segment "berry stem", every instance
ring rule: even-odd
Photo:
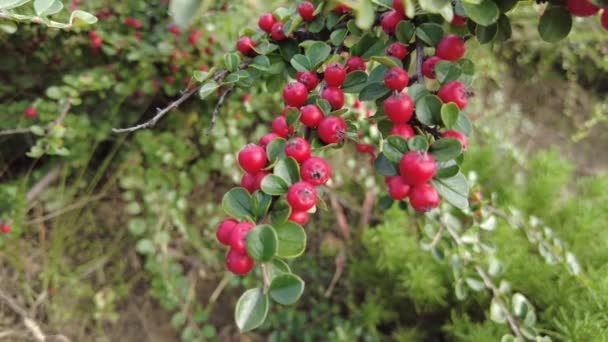
[[[261,263],[260,265],[262,272],[264,288],[263,289],[264,294],[266,294],[268,292],[270,285],[270,277],[268,271],[268,269],[266,263]]]

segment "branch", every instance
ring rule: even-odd
[[[59,177],[61,169],[61,166],[56,166],[35,184],[28,192],[26,196],[27,201],[30,202],[34,201],[43,191]]]
[[[16,128],[18,129],[13,129],[0,131],[0,136],[18,134],[24,134],[29,133],[31,132],[30,128]]]
[[[234,90],[235,86],[233,84],[232,86],[226,89],[221,95],[212,113],[210,124],[208,128],[207,133],[209,134],[213,128],[215,124],[217,116],[221,107],[225,101],[228,95]]]
[[[417,38],[416,39],[416,70],[417,82],[420,84],[424,85],[423,63],[424,61],[424,47],[421,41]]]
[[[46,125],[47,129],[51,128],[54,125],[61,124],[65,118],[72,104],[68,101],[64,106],[57,119],[51,123],[50,123]],[[24,134],[31,133],[31,128],[19,128],[15,129],[12,129],[8,130],[0,131],[0,136],[7,135],[20,134]]]

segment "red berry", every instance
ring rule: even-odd
[[[261,137],[258,143],[261,147],[265,149],[266,147],[271,141],[280,137],[279,135],[273,132],[271,132]]]
[[[250,101],[252,97],[251,94],[247,93],[241,96],[241,101],[245,103],[249,102]]]
[[[453,81],[446,84],[439,90],[437,94],[440,99],[445,103],[453,102],[462,110],[466,107],[468,99],[467,91],[466,86],[461,82],[457,81]]]
[[[311,91],[315,89],[319,83],[319,79],[316,73],[317,72],[310,71],[306,71],[308,72],[297,72],[296,77],[298,82],[299,82],[305,85],[308,90]]]
[[[255,55],[255,51],[252,49],[257,46],[256,45],[255,41],[249,37],[244,36],[246,37],[241,37],[237,42],[237,48],[239,52],[246,56],[250,56]]]
[[[404,5],[403,0],[393,0],[392,2],[394,10],[400,13],[405,13],[405,9]]]
[[[276,19],[272,13],[266,13],[262,15],[261,15],[258,22],[258,26],[264,31],[268,33],[270,33],[274,24],[276,23]]]
[[[386,55],[394,57],[400,60],[404,60],[408,53],[407,49],[403,44],[399,43],[393,43],[387,47],[386,51]]]
[[[327,144],[339,143],[345,139],[347,129],[345,121],[341,118],[336,116],[328,116],[323,119],[320,123],[318,127],[318,133],[320,140]]]
[[[455,26],[461,27],[466,25],[467,17],[454,14],[454,16],[451,22],[452,25]]]
[[[218,225],[216,233],[216,237],[219,242],[224,245],[228,246],[231,242],[231,235],[234,228],[239,222],[233,219],[229,218],[224,220]]]
[[[465,152],[467,149],[467,137],[463,134],[457,131],[453,130],[449,130],[444,133],[443,133],[442,137],[447,138],[454,138],[458,140],[461,144],[462,148],[462,152]]]
[[[399,201],[405,199],[408,195],[410,190],[410,186],[404,182],[400,176],[390,176],[385,178],[385,183],[387,187],[389,194],[393,200]]]
[[[358,56],[352,56],[347,60],[346,65],[346,69],[348,73],[358,70],[362,71],[366,71],[366,64],[365,60]]]
[[[276,22],[272,27],[271,33],[271,37],[276,41],[281,41],[287,38],[286,37],[284,30],[284,24],[280,22]]]
[[[436,54],[440,59],[451,61],[455,61],[463,57],[466,51],[465,44],[464,40],[460,37],[456,35],[451,34],[446,36],[441,40],[437,46],[436,50]]]
[[[602,14],[601,17],[601,23],[604,28],[604,29],[608,31],[608,9],[604,9]]]
[[[92,40],[93,39],[98,37],[98,35],[96,31],[90,31],[88,34],[90,39]]]
[[[292,185],[288,190],[286,197],[289,204],[293,210],[300,211],[307,211],[313,207],[314,207],[317,201],[317,193],[313,185],[309,183],[304,181],[300,181]]]
[[[102,46],[103,44],[103,40],[99,37],[95,37],[91,39],[91,44],[94,48],[98,48]]]
[[[331,175],[331,168],[325,159],[318,157],[311,157],[302,163],[300,171],[301,176],[302,180],[316,186],[324,185],[329,179]]]
[[[321,97],[329,102],[331,108],[335,110],[340,109],[343,107],[344,103],[344,95],[343,91],[339,88],[335,87],[327,87],[322,93]]]
[[[175,78],[172,76],[167,76],[166,78],[166,82],[169,84],[173,84],[175,82]]]
[[[195,47],[197,46],[199,38],[202,36],[202,32],[198,30],[194,30],[189,34],[188,39],[189,44]]]
[[[10,225],[5,223],[6,224],[3,224],[0,228],[0,232],[4,233],[2,234],[6,234],[10,233],[11,229],[11,227]]]
[[[253,229],[255,226],[253,223],[246,221],[235,225],[232,231],[230,239],[230,244],[234,250],[240,253],[246,253],[246,237],[249,231]]]
[[[136,29],[140,29],[144,26],[143,25],[142,21],[138,19],[134,19],[133,22],[132,26]]]
[[[424,76],[430,79],[436,79],[435,68],[436,64],[441,60],[438,56],[433,56],[428,58],[423,62],[423,66],[422,67]]]
[[[297,82],[293,82],[286,85],[283,91],[283,98],[288,106],[296,107],[300,108],[299,107],[305,104],[308,96],[308,91],[305,85],[301,83]]]
[[[306,127],[313,128],[317,128],[319,124],[324,117],[323,112],[319,108],[319,107],[313,104],[308,105],[304,106],[300,109],[301,113],[300,120]]]
[[[355,99],[355,101],[353,105],[353,108],[358,109],[362,108],[364,104],[363,103],[363,102],[357,99]]]
[[[240,275],[244,275],[248,273],[253,269],[254,263],[253,259],[244,253],[240,253],[235,250],[230,250],[226,256],[226,266],[228,270],[235,274]]]
[[[134,19],[132,17],[128,17],[126,18],[125,19],[125,25],[128,26],[134,26]]]
[[[311,154],[311,148],[309,143],[304,139],[300,137],[294,137],[287,142],[285,146],[285,155],[288,157],[293,157],[299,164],[310,158]]]
[[[389,135],[397,135],[402,137],[408,140],[415,136],[415,133],[413,129],[410,125],[402,123],[403,124],[397,124],[389,131]]]
[[[36,118],[37,114],[37,110],[35,108],[31,107],[27,107],[24,111],[24,115],[28,118]]]
[[[384,77],[384,83],[387,88],[391,90],[395,90],[400,91],[404,89],[408,85],[409,81],[409,76],[407,72],[403,68],[399,67],[391,67],[386,73]]]
[[[595,14],[599,11],[599,8],[592,3],[588,0],[567,0],[566,3],[568,10],[572,15],[582,17],[591,16]]]
[[[306,211],[297,211],[293,210],[288,218],[288,220],[289,220],[298,224],[303,225],[307,223],[309,216],[308,212]]]
[[[399,93],[391,96],[385,100],[383,108],[385,113],[390,120],[396,124],[407,123],[411,118],[413,114],[414,110],[414,103],[412,99],[406,94]]]
[[[286,118],[285,116],[280,116],[274,119],[272,123],[272,132],[283,138],[287,138],[289,134],[293,133],[294,129],[293,127],[288,127],[287,123]]]
[[[437,167],[435,159],[429,154],[423,151],[410,151],[405,153],[400,162],[400,173],[405,183],[414,186],[426,183],[432,179],[436,173]]]
[[[349,5],[340,3],[333,8],[333,11],[338,14],[347,14],[351,12],[352,10],[352,9]]]
[[[342,64],[338,63],[331,63],[326,67],[324,75],[324,79],[328,86],[333,87],[337,87],[341,86],[344,81],[346,76],[346,72],[345,68]]]
[[[303,1],[298,7],[298,12],[303,19],[305,21],[309,22],[314,20],[314,14],[315,8],[314,6],[311,2],[307,1]]]
[[[255,175],[255,181],[254,186],[255,190],[261,189],[261,184],[263,180],[266,176],[270,174],[270,172],[269,171],[261,170],[262,171],[258,171]]]
[[[381,24],[382,28],[386,34],[390,35],[394,35],[396,28],[396,27],[400,21],[404,19],[402,12],[398,12],[394,10],[391,10],[384,15],[381,21]]]
[[[176,37],[180,35],[181,32],[179,28],[175,25],[171,25],[169,28],[169,32],[170,32],[176,36]]]
[[[438,207],[440,200],[439,196],[436,190],[429,184],[421,184],[412,188],[410,192],[409,198],[411,206],[418,212],[423,213]]]
[[[254,144],[247,144],[241,150],[238,155],[239,165],[246,171],[250,173],[255,173],[262,169],[266,164],[266,159],[267,157],[264,148]]]
[[[255,185],[256,179],[256,174],[245,172],[247,173],[244,173],[241,179],[241,186],[247,190],[250,194],[257,190]]]

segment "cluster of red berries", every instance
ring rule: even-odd
[[[11,228],[10,224],[6,223],[5,223],[0,226],[0,232],[4,234],[6,234],[10,233],[11,229]]]
[[[600,11],[600,8],[592,3],[588,0],[567,0],[566,5],[569,12],[574,16],[583,17],[587,17],[595,15]],[[608,9],[604,9],[601,14],[600,19],[602,26],[608,31]]]

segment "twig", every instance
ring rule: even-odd
[[[227,285],[231,277],[230,273],[226,273],[209,298],[209,304],[211,304],[215,303]]]
[[[235,86],[233,85],[231,86],[225,90],[223,92],[220,96],[216,105],[212,113],[211,121],[207,130],[208,135],[209,134],[213,128],[215,124],[217,116],[221,107],[225,101],[228,95],[233,91]]]
[[[329,194],[330,202],[337,220],[338,225],[342,234],[345,239],[350,239],[350,232],[351,230],[345,215],[342,207],[334,194],[330,192]]]
[[[260,265],[262,272],[264,288],[264,293],[267,293],[271,283],[269,274],[268,273],[268,269],[266,263],[261,263]]]
[[[416,41],[416,70],[417,82],[424,85],[423,63],[424,61],[424,47],[421,41],[417,38]]]
[[[61,165],[55,167],[43,177],[30,189],[26,195],[27,202],[32,202],[51,184],[59,177],[61,169]]]
[[[362,207],[360,219],[360,226],[364,229],[369,223],[372,217],[372,213],[376,199],[376,193],[375,189],[373,190],[367,191],[363,202]]]
[[[442,225],[440,225],[438,232],[437,232],[429,246],[430,249],[434,248],[439,242],[441,239],[444,228],[444,226]]]
[[[48,128],[47,129],[52,127],[54,125],[61,124],[65,118],[72,104],[68,101],[60,113],[60,114],[56,120],[46,126]],[[12,129],[8,130],[0,131],[0,136],[18,134],[24,134],[31,133],[31,128],[15,128],[17,129]]]
[[[12,129],[0,131],[0,136],[10,135],[17,134],[24,134],[29,133],[31,132],[30,128],[19,128],[15,129]]]
[[[71,102],[69,101],[67,101],[60,113],[60,114],[57,119],[53,122],[54,125],[58,125],[62,123],[67,115],[71,107]]]
[[[346,253],[344,248],[343,248],[336,257],[335,262],[336,270],[332,279],[324,295],[327,298],[331,297],[332,293],[340,278],[343,273],[346,263]]]
[[[45,221],[64,214],[68,212],[82,207],[91,202],[99,200],[106,196],[106,194],[101,194],[96,196],[90,197],[66,207],[41,217],[25,222],[24,225],[29,225],[43,222]]]

